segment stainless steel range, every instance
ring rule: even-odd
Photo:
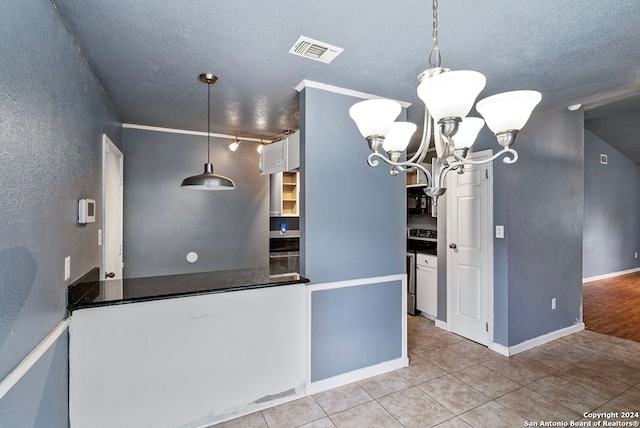
[[[428,254],[437,255],[437,232],[435,229],[409,228],[407,230],[407,251],[421,252]]]

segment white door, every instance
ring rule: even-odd
[[[481,165],[466,165],[464,175],[454,171],[449,173],[447,179],[447,196],[448,206],[447,225],[448,247],[447,251],[448,322],[450,331],[487,346],[490,340],[490,321],[492,290],[492,279],[493,247],[491,239],[492,208],[490,209],[492,184],[491,177],[492,169],[490,163]],[[490,150],[471,154],[471,158],[478,160],[492,156]]]
[[[123,234],[123,154],[104,134],[103,139],[103,266],[102,279],[122,279],[123,256],[122,252]]]

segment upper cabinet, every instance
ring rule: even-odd
[[[263,149],[260,159],[260,172],[264,175],[294,170],[300,167],[300,132],[297,131],[284,139],[267,145]]]
[[[299,216],[299,211],[298,203],[299,197],[299,173],[295,171],[289,171],[273,174],[270,177],[270,216]]]

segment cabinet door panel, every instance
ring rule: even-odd
[[[416,271],[416,303],[417,309],[434,319],[437,315],[437,269],[418,265]]]

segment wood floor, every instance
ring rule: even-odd
[[[583,318],[587,330],[640,342],[640,271],[631,274],[585,283],[583,287]]]

